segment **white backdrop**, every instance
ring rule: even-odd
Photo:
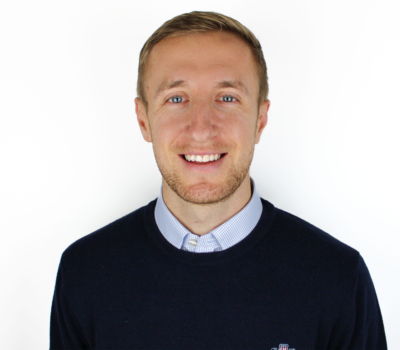
[[[399,347],[400,282],[399,233],[400,168],[399,164],[400,90],[399,6],[397,1],[303,1],[289,0],[261,1],[146,1],[3,1],[0,5],[0,274],[0,349],[32,350],[48,348],[50,310],[58,265],[62,252],[69,244],[151,201],[158,195],[161,179],[150,145],[143,140],[136,119],[134,107],[139,52],[147,38],[165,21],[179,14],[196,10],[216,11],[235,18],[250,28],[261,41],[269,72],[271,106],[268,125],[256,150],[250,174],[255,180],[261,196],[280,208],[303,218],[360,251],[368,266],[376,288],[385,324],[389,348]]]

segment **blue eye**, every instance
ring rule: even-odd
[[[173,96],[169,99],[173,104],[177,104],[183,102],[183,100],[182,96],[178,95],[174,96]],[[226,95],[221,98],[223,98],[223,102],[232,102],[237,99],[229,95]]]
[[[171,102],[176,104],[177,103],[178,103],[182,102],[182,96],[176,95],[178,96],[174,96],[170,98]]]
[[[223,101],[226,102],[233,102],[233,101],[235,98],[231,96],[227,95],[226,95],[224,96],[223,97]]]

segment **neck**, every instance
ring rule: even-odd
[[[239,187],[227,200],[212,204],[213,205],[199,205],[187,202],[180,198],[168,185],[163,178],[162,185],[162,191],[163,199],[168,208],[177,219],[191,232],[197,235],[201,236],[208,233],[228,220],[235,215],[247,205],[251,198],[251,184],[249,172],[245,179]]]

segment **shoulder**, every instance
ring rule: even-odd
[[[277,259],[298,271],[301,275],[320,280],[329,280],[329,284],[341,283],[345,280],[348,282],[354,279],[361,259],[360,253],[355,249],[344,243],[323,230],[300,218],[285,211],[275,208],[275,217],[271,229],[271,236],[277,255],[279,250],[283,257]]]
[[[295,243],[300,248],[304,250],[309,250],[313,252],[318,250],[326,254],[330,252],[333,254],[337,254],[343,256],[352,256],[354,257],[359,255],[358,251],[328,233],[308,222],[294,215],[280,209],[276,208],[274,224],[274,229],[280,233],[282,239]]]
[[[70,269],[75,270],[84,267],[94,266],[109,263],[117,257],[122,257],[130,254],[133,249],[145,239],[144,211],[156,201],[152,201],[147,205],[140,208],[85,236],[75,241],[65,249],[62,255],[61,262]]]

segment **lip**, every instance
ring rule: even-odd
[[[181,155],[198,155],[202,156],[207,155],[224,154],[227,154],[227,152],[220,152],[210,151],[207,151],[203,152],[188,152]]]
[[[191,162],[189,162],[184,159],[183,159],[182,155],[178,155],[181,160],[184,164],[188,170],[195,172],[202,173],[207,173],[212,172],[218,169],[224,164],[225,160],[229,153],[225,153],[225,156],[221,158],[217,161],[213,161],[206,164],[197,163]],[[200,155],[215,154],[217,153],[188,153],[186,154]]]

